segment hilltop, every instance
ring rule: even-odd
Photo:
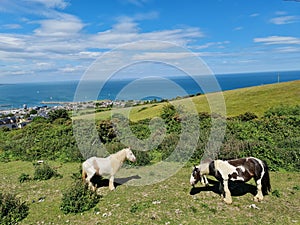
[[[270,108],[280,105],[297,105],[300,101],[300,80],[295,81],[273,84],[251,87],[227,91],[220,93],[210,93],[206,95],[193,96],[193,97],[172,100],[171,103],[175,105],[182,105],[191,100],[195,105],[198,112],[206,112],[211,113],[207,99],[213,95],[222,94],[225,100],[227,117],[237,116],[246,112],[250,112],[254,113],[258,116],[262,116],[264,112]],[[136,106],[130,108],[130,119],[133,121],[137,121],[148,118],[159,116],[163,107],[167,103],[163,102],[162,103],[158,103]],[[114,109],[112,111],[97,112],[94,117],[98,120],[108,119],[112,112],[117,112],[123,109]],[[85,115],[84,118],[89,117],[89,115]]]

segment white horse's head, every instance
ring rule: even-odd
[[[127,159],[132,162],[135,162],[136,161],[136,157],[135,156],[131,150],[130,148],[127,148],[125,149],[126,153],[126,159]]]

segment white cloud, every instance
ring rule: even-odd
[[[272,45],[285,44],[300,44],[300,38],[293,37],[287,36],[268,36],[270,37],[258,38],[254,38],[253,42],[254,41],[256,43],[263,43],[267,45]]]
[[[279,16],[281,17],[276,17],[271,19],[270,22],[277,25],[281,25],[293,23],[299,22],[299,17],[295,16]]]
[[[62,9],[66,8],[69,4],[69,3],[63,0],[1,0],[0,8],[0,12],[1,11],[8,13],[19,14],[24,14],[41,15],[49,17],[56,17],[58,13],[55,9]]]
[[[283,53],[299,53],[300,51],[300,47],[296,47],[288,46],[286,47],[282,47],[277,49],[278,52]]]
[[[286,15],[288,13],[285,11],[276,11],[276,13],[274,14],[278,15],[283,16],[281,15]]]
[[[152,59],[157,61],[158,60],[162,60],[166,59],[173,60],[182,59],[186,58],[191,57],[191,53],[187,52],[173,52],[175,53],[169,52],[145,52],[147,53],[143,53],[134,55],[132,59],[135,60],[139,61],[140,60],[150,60]]]
[[[159,13],[155,11],[150,11],[152,12],[144,13],[139,13],[134,15],[133,18],[133,19],[137,21],[144,20],[150,20],[157,19],[159,17]]]
[[[135,5],[140,7],[147,3],[148,2],[150,1],[148,0],[123,0],[123,2]]]
[[[5,24],[1,26],[5,29],[20,29],[23,27],[19,24]]]
[[[23,0],[28,4],[35,3],[39,3],[44,5],[48,8],[57,8],[62,9],[66,8],[69,4],[67,1],[63,0]]]
[[[52,19],[37,21],[39,22],[41,26],[35,30],[34,31],[35,34],[41,36],[72,36],[77,34],[81,31],[84,26],[84,24],[78,19],[74,17],[72,18],[62,20],[60,19],[58,20]]]
[[[76,66],[66,65],[68,66],[59,69],[61,72],[68,73],[80,72],[85,71],[83,70],[87,68],[83,68],[85,67],[78,65],[80,66]]]
[[[24,40],[24,36],[19,36],[8,34],[0,34],[0,51],[22,51],[26,45],[26,43]]]
[[[235,27],[234,30],[237,31],[245,29],[241,26],[237,27]]]

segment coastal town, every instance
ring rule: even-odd
[[[118,100],[114,101],[110,100],[103,100],[99,101],[77,102],[41,102],[41,106],[28,107],[25,103],[22,108],[0,110],[0,128],[9,129],[19,129],[24,127],[28,124],[32,122],[36,117],[42,117],[47,119],[50,112],[54,110],[64,109],[68,111],[79,112],[91,113],[100,111],[109,110],[114,107],[119,108],[129,107],[147,103],[150,101],[134,101],[136,100],[128,101]]]

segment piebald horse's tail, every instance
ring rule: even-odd
[[[270,192],[271,190],[271,186],[270,181],[269,170],[267,165],[266,162],[263,162],[264,166],[264,170],[265,172],[262,178],[262,191],[263,195],[267,195],[269,191]]]

